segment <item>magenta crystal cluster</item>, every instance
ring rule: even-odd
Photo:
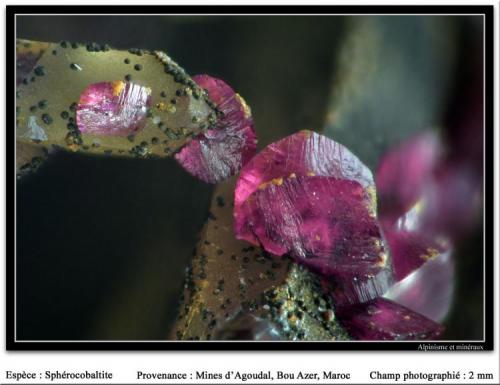
[[[278,256],[289,254],[301,263],[323,274],[334,277],[336,289],[333,295],[338,303],[366,301],[382,294],[391,285],[391,275],[387,265],[388,259],[382,240],[381,232],[375,213],[374,183],[371,172],[360,160],[345,147],[326,137],[310,131],[302,131],[270,145],[251,160],[241,171],[235,190],[235,205],[234,212],[236,237],[264,247],[268,252]]]
[[[175,155],[176,160],[192,175],[208,183],[216,183],[224,180],[238,172],[241,168],[255,153],[257,142],[250,111],[244,100],[228,85],[224,81],[205,75],[197,75],[192,78],[199,86],[207,90],[209,97],[215,104],[222,116],[218,118],[216,126],[199,135],[192,140]]]
[[[80,131],[85,134],[109,136],[127,136],[136,133],[145,126],[148,109],[151,105],[151,92],[150,88],[129,82],[117,81],[110,82],[102,82],[89,85],[82,93],[77,107],[76,116],[77,124]]]
[[[390,248],[396,283],[384,296],[436,321],[442,321],[450,308],[453,299],[454,277],[454,264],[451,245],[474,222],[481,202],[480,193],[481,189],[472,170],[467,165],[460,162],[450,161],[438,137],[431,132],[424,132],[389,151],[381,161],[377,174],[377,190],[380,201],[380,218],[385,237]]]
[[[369,340],[437,339],[444,329],[432,319],[438,315],[428,290],[424,302],[415,301],[413,308],[406,306],[422,288],[425,280],[434,283],[439,280],[428,275],[449,266],[449,244],[423,231],[418,231],[422,210],[418,203],[425,192],[441,150],[437,139],[430,134],[414,139],[389,154],[383,162],[377,179],[382,194],[381,215],[376,217],[376,190],[371,171],[345,147],[326,137],[310,131],[301,131],[268,146],[244,166],[238,179],[235,191],[234,222],[236,237],[260,246],[276,256],[288,255],[321,274],[323,287],[334,299],[339,320],[354,338]],[[439,288],[449,294],[448,281]],[[405,172],[404,163],[411,170]],[[446,280],[452,275],[445,273]]]

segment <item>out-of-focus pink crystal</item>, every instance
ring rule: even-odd
[[[92,83],[82,92],[77,109],[76,116],[77,124],[80,131],[86,134],[112,136],[127,136],[135,133],[144,127],[146,121],[147,111],[151,104],[151,89],[134,83],[119,81]]]
[[[257,141],[249,108],[241,97],[237,94],[224,81],[205,75],[197,75],[192,78],[199,86],[207,90],[209,96],[223,116],[219,117],[216,127],[208,130],[204,133],[200,134],[185,146],[175,156],[176,160],[191,174],[208,183],[217,183],[238,172],[244,164],[248,162],[255,153]]]
[[[453,301],[454,281],[454,262],[452,253],[449,248],[447,251],[443,252],[427,261],[420,267],[390,288],[384,295],[384,297],[394,301],[436,322],[443,322],[450,309]]]
[[[380,213],[384,221],[392,223],[411,208],[421,196],[432,175],[433,170],[437,163],[441,154],[441,145],[436,135],[430,131],[420,135],[405,142],[388,152],[381,161],[376,176],[377,192],[379,200]]]
[[[470,189],[474,184],[467,180],[465,170],[456,164],[451,167],[439,156],[441,152],[437,138],[427,133],[409,140],[390,152],[383,160],[377,176],[377,186],[381,193],[380,218],[385,238],[391,252],[392,262],[396,283],[383,296],[438,322],[442,321],[450,309],[453,297],[454,279],[454,266],[451,245],[455,228],[459,228],[464,222],[469,223],[472,216],[468,208],[477,207],[466,199],[471,196]],[[400,169],[406,162],[415,165],[416,178],[412,181],[413,175],[409,170],[407,174]],[[409,184],[415,191],[410,191],[405,186]],[[465,177],[464,183],[459,182]],[[465,215],[459,215],[463,210]],[[408,211],[402,213],[403,208]]]
[[[452,251],[450,241],[445,238],[437,236],[433,231],[428,229],[423,222],[422,213],[426,211],[417,204],[396,222],[396,226],[386,226],[383,231],[390,249],[395,278],[398,282],[387,291],[384,296],[419,313],[437,322],[442,321],[450,309],[453,295],[454,281],[454,267]]]
[[[422,197],[424,207],[421,215],[422,229],[431,234],[438,234],[453,239],[460,239],[477,224],[481,217],[482,195],[482,175],[476,173],[474,169],[465,164],[447,162],[439,167],[434,173],[432,182],[427,185]]]
[[[407,308],[385,298],[377,298],[369,302],[339,307],[336,310],[336,314],[339,320],[347,330],[352,337],[359,340],[434,340],[439,339],[444,330],[442,326],[427,318]]]
[[[428,261],[436,257],[448,249],[447,245],[438,243],[436,238],[419,231],[410,231],[387,229],[384,233],[387,242],[391,253],[395,279],[399,281]]]

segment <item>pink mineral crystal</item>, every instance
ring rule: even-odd
[[[205,75],[197,75],[192,78],[199,86],[207,90],[210,98],[222,114],[218,119],[216,127],[210,129],[194,138],[175,155],[176,160],[192,175],[208,183],[217,183],[237,173],[241,168],[255,153],[257,142],[250,111],[244,100],[237,94],[224,81]]]
[[[127,136],[135,133],[142,129],[146,123],[147,111],[151,104],[151,89],[134,83],[119,81],[113,81],[90,84],[81,94],[77,109],[76,116],[78,128],[82,133],[94,135],[115,136]]]
[[[289,254],[299,262],[330,278],[334,287],[331,292],[338,303],[353,303],[369,300],[385,292],[391,283],[392,277],[378,222],[375,215],[374,187],[371,172],[346,148],[330,139],[310,131],[302,131],[270,145],[255,157],[243,168],[236,185],[234,217],[236,237],[261,246],[267,251],[278,256]]]
[[[468,164],[447,162],[439,167],[433,174],[433,182],[429,183],[423,194],[422,199],[424,209],[421,215],[422,227],[428,232],[457,240],[463,238],[478,222],[481,218],[482,196],[482,176],[477,174]]]
[[[473,216],[469,209],[478,207],[467,199],[474,184],[467,180],[464,167],[449,166],[443,157],[436,154],[442,154],[440,142],[432,134],[426,133],[409,140],[388,153],[382,160],[377,177],[377,191],[381,191],[381,202],[379,214],[385,238],[390,250],[396,284],[387,291],[384,296],[435,321],[442,321],[450,309],[453,298],[454,278],[454,265],[451,244],[455,228],[460,228],[464,222],[468,223]],[[412,180],[413,174],[403,172],[400,166],[406,163],[413,164],[416,177]],[[412,186],[413,192],[404,186]]]
[[[417,269],[391,287],[384,295],[384,297],[392,300],[436,322],[443,322],[450,309],[453,301],[454,283],[454,260],[450,249],[437,255],[430,259]]]
[[[388,264],[386,265],[381,264],[380,268],[376,268],[363,272],[362,270],[353,268],[338,269],[334,274],[325,276],[321,281],[324,292],[329,294],[332,298],[336,306],[342,306],[348,304],[360,303],[369,301],[387,292],[393,286],[393,274]]]
[[[271,144],[253,158],[242,170],[238,179],[235,191],[235,231],[239,239],[244,239],[255,244],[259,243],[250,228],[247,218],[240,214],[240,206],[248,197],[267,183],[280,178],[287,178],[291,176],[325,176],[357,182],[365,189],[374,189],[374,183],[371,171],[353,154],[344,146],[324,136],[311,131],[304,130]]]
[[[360,340],[434,340],[439,338],[444,330],[442,326],[420,314],[414,312],[407,308],[385,298],[377,298],[369,302],[346,306],[341,307],[336,309],[336,314],[339,320],[353,338]]]
[[[380,206],[380,210],[384,220],[392,223],[411,208],[421,196],[430,179],[441,154],[441,145],[436,135],[431,132],[426,132],[413,138],[390,150],[383,158],[378,168],[376,176],[377,192]]]
[[[387,229],[384,233],[387,242],[391,251],[392,260],[395,278],[398,281],[402,279],[428,261],[434,258],[448,249],[447,243],[439,243],[436,238],[421,231],[413,231],[395,230]]]
[[[286,253],[298,258],[324,272],[329,273],[341,267],[371,270],[381,261],[383,250],[380,240],[380,232],[377,221],[370,211],[370,197],[359,183],[354,181],[318,176],[307,177],[301,176],[272,181],[255,192],[240,206],[240,212],[247,220],[252,232],[268,252],[280,256]]]

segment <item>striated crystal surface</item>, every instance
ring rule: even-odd
[[[328,277],[327,288],[337,304],[363,302],[383,294],[393,282],[389,259],[385,251],[376,214],[376,204],[374,183],[370,170],[345,147],[328,138],[310,131],[301,131],[270,145],[251,160],[242,170],[236,186],[234,215],[236,237],[261,246],[267,251],[278,256],[289,254],[297,261]]]
[[[249,229],[266,251],[278,256],[289,254],[297,261],[328,277],[330,284],[327,289],[338,304],[367,301],[384,293],[392,282],[392,276],[382,241],[379,226],[371,208],[371,197],[361,185],[354,181],[337,179],[332,177],[308,176],[274,180],[252,194],[240,207],[240,215],[247,219]]]
[[[357,182],[371,194],[374,194],[374,185],[372,173],[361,161],[344,146],[326,137],[311,131],[304,130],[280,140],[268,146],[248,162],[243,168],[238,179],[235,191],[235,231],[238,237],[257,244],[257,240],[248,226],[248,222],[241,212],[240,207],[250,195],[269,182],[292,176],[325,176],[349,180]]]
[[[250,229],[267,251],[279,256],[288,253],[325,272],[333,271],[344,265],[369,271],[382,261],[383,248],[381,244],[378,224],[370,209],[370,198],[363,187],[357,182],[329,177],[316,176],[312,177],[297,177],[276,179],[253,193],[241,206],[241,214],[247,219]]]
[[[380,204],[380,215],[391,224],[413,206],[420,197],[432,176],[432,172],[438,161],[441,151],[440,142],[434,133],[426,132],[405,142],[391,150],[384,156],[378,168],[376,176],[377,192]]]
[[[322,285],[324,289],[332,298],[337,306],[366,302],[378,297],[387,292],[392,286],[394,282],[393,272],[390,268],[388,261],[384,261],[370,271],[364,271],[354,268],[338,268],[333,274],[326,276],[322,281]]]
[[[148,109],[151,105],[151,89],[133,83],[121,81],[112,81],[90,84],[81,94],[77,108],[76,117],[78,127],[81,132],[87,134],[111,136],[127,136],[135,133],[145,126]]]
[[[244,164],[248,162],[255,153],[257,142],[250,111],[244,100],[237,94],[224,81],[205,75],[197,75],[192,78],[199,86],[207,90],[210,98],[222,114],[218,119],[216,126],[193,138],[180,152],[175,155],[176,160],[191,174],[208,183],[217,183],[238,172]]]
[[[385,298],[377,298],[369,302],[346,306],[337,308],[337,316],[352,337],[359,340],[434,340],[439,338],[444,330],[442,326],[429,319],[424,316],[414,312],[407,308]]]

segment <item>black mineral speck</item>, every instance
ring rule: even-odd
[[[129,58],[125,58],[124,61],[125,64],[130,64],[130,59]]]
[[[70,66],[71,69],[74,70],[80,70],[80,67],[75,63],[71,63]]]
[[[36,76],[44,76],[46,72],[44,66],[40,65],[36,67],[35,66],[34,72]]]
[[[167,95],[168,94],[164,91],[161,91],[160,96],[162,97],[166,97]]]
[[[48,103],[47,100],[42,100],[38,102],[38,106],[40,109],[44,109],[46,108]]]
[[[69,108],[72,112],[76,112],[77,108],[77,106],[78,106],[76,102],[72,103],[69,107]]]
[[[52,54],[54,55],[57,55],[57,50],[52,50]]]
[[[134,68],[136,71],[141,71],[142,69],[142,65],[140,64],[136,64],[135,63]]]
[[[62,111],[60,115],[62,119],[68,119],[69,117],[69,113],[66,111]]]
[[[62,41],[61,40],[60,45],[62,48],[67,48],[68,44],[66,41]]]
[[[219,196],[216,197],[216,202],[219,207],[224,207],[225,205],[225,201],[223,197],[219,195]]]
[[[124,76],[124,78],[126,81],[130,81],[132,78],[133,77],[129,74],[128,74]]]
[[[129,51],[130,53],[138,56],[142,56],[143,55],[143,51],[141,49],[133,48],[131,49],[129,49]]]
[[[43,114],[42,116],[42,120],[45,124],[50,125],[53,121],[52,117],[48,114]]]
[[[157,137],[153,137],[151,141],[151,142],[153,145],[157,145],[159,143],[159,139]]]
[[[71,46],[73,49],[77,49],[78,47],[78,43],[73,42],[72,44],[71,42]]]
[[[70,146],[81,145],[83,142],[79,132],[75,130],[76,131],[69,131],[65,139],[67,145]]]
[[[86,46],[87,51],[90,52],[96,52],[100,51],[100,47],[98,43],[92,42],[93,43],[88,43]]]
[[[37,110],[37,106],[34,105],[30,107],[30,112],[36,112]]]

